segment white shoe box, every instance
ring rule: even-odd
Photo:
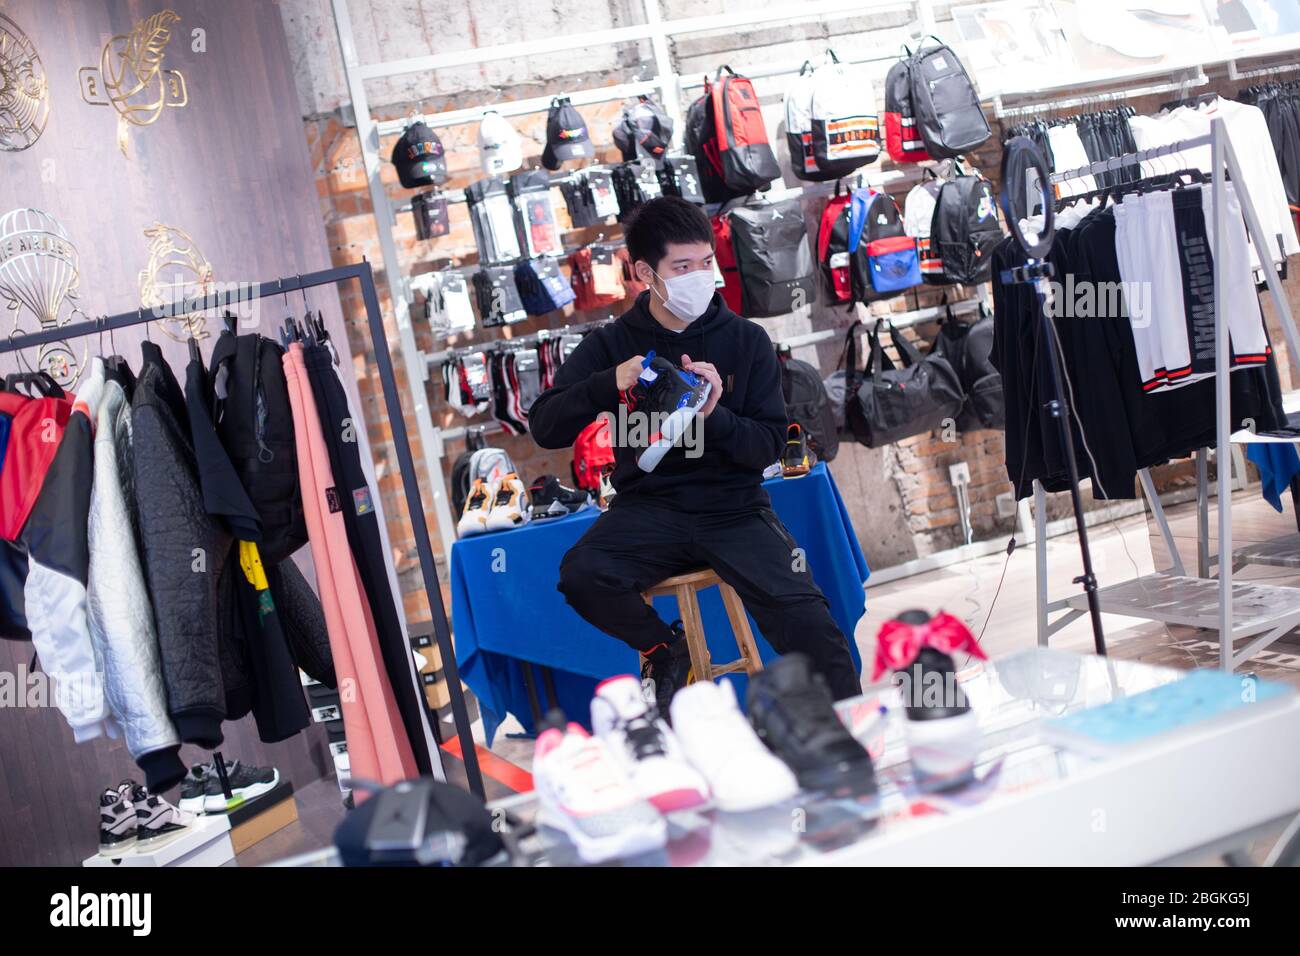
[[[83,861],[83,867],[168,867],[187,866],[210,867],[220,866],[234,859],[234,852],[229,833],[230,825],[226,815],[199,816],[186,832],[162,845],[142,853],[133,847],[119,857],[107,857],[97,853]]]

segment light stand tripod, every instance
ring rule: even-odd
[[[1034,287],[1037,303],[1038,341],[1047,348],[1045,369],[1049,399],[1043,406],[1044,413],[1056,421],[1065,462],[1081,555],[1083,572],[1073,582],[1082,585],[1086,596],[1096,652],[1104,657],[1106,651],[1097,590],[1079,484],[1079,478],[1068,400],[1061,386],[1063,375],[1059,357],[1059,345],[1052,313],[1053,303],[1051,282],[1055,269],[1045,258],[1054,237],[1054,203],[1045,161],[1040,150],[1028,137],[1018,136],[1007,143],[1003,152],[1001,203],[1008,227],[1028,258],[1025,264],[1003,272],[1000,277],[1003,284],[1028,284]],[[1021,227],[1021,218],[1036,207],[1035,199],[1042,206],[1044,222],[1041,229],[1032,240]],[[1025,210],[1013,209],[1015,197],[1027,197]]]

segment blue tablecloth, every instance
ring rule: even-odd
[[[489,745],[504,715],[513,714],[530,733],[534,730],[521,661],[552,668],[558,704],[572,720],[589,723],[589,704],[597,682],[612,675],[638,672],[638,655],[620,641],[587,624],[566,603],[556,587],[561,558],[600,515],[595,509],[564,518],[531,523],[520,529],[457,540],[451,554],[452,622],[461,677],[479,699]],[[807,477],[796,480],[771,479],[765,483],[775,510],[804,551],[816,582],[827,596],[834,618],[848,638],[856,667],[862,666],[852,634],[866,607],[863,585],[870,574],[843,501],[825,464],[818,464]],[[739,656],[717,587],[701,592],[701,613],[711,649],[717,662],[733,660]],[[667,621],[679,616],[673,598],[656,598],[655,607]],[[750,618],[764,661],[776,656]],[[743,702],[745,675],[734,675]]]

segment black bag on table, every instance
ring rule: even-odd
[[[781,387],[789,421],[800,425],[809,445],[819,460],[829,462],[837,455],[839,443],[838,428],[831,400],[816,368],[778,349]]]
[[[845,407],[846,423],[857,441],[869,447],[878,447],[941,427],[946,420],[955,419],[962,409],[964,398],[956,372],[942,355],[924,355],[882,319],[869,334],[870,350],[866,370],[861,372],[857,366],[857,334],[862,322],[855,322],[846,336],[846,384]],[[898,369],[884,352],[879,335],[881,325],[885,325],[904,365]]]

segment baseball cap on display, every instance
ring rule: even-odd
[[[422,121],[416,121],[408,126],[393,148],[391,160],[397,171],[402,187],[412,188],[440,184],[447,182],[448,173],[443,145],[437,135]]]
[[[510,123],[495,110],[490,110],[485,112],[480,123],[478,139],[482,169],[488,176],[496,176],[519,168],[523,163],[521,139]]]
[[[587,125],[568,97],[557,97],[552,100],[547,122],[547,143],[542,155],[542,163],[547,169],[557,170],[563,162],[574,159],[594,157],[595,151],[588,132]]]
[[[662,159],[673,135],[674,123],[659,104],[647,96],[640,95],[636,103],[625,106],[613,133],[615,144],[620,148],[624,161],[638,160],[638,147],[643,157],[656,160]]]

